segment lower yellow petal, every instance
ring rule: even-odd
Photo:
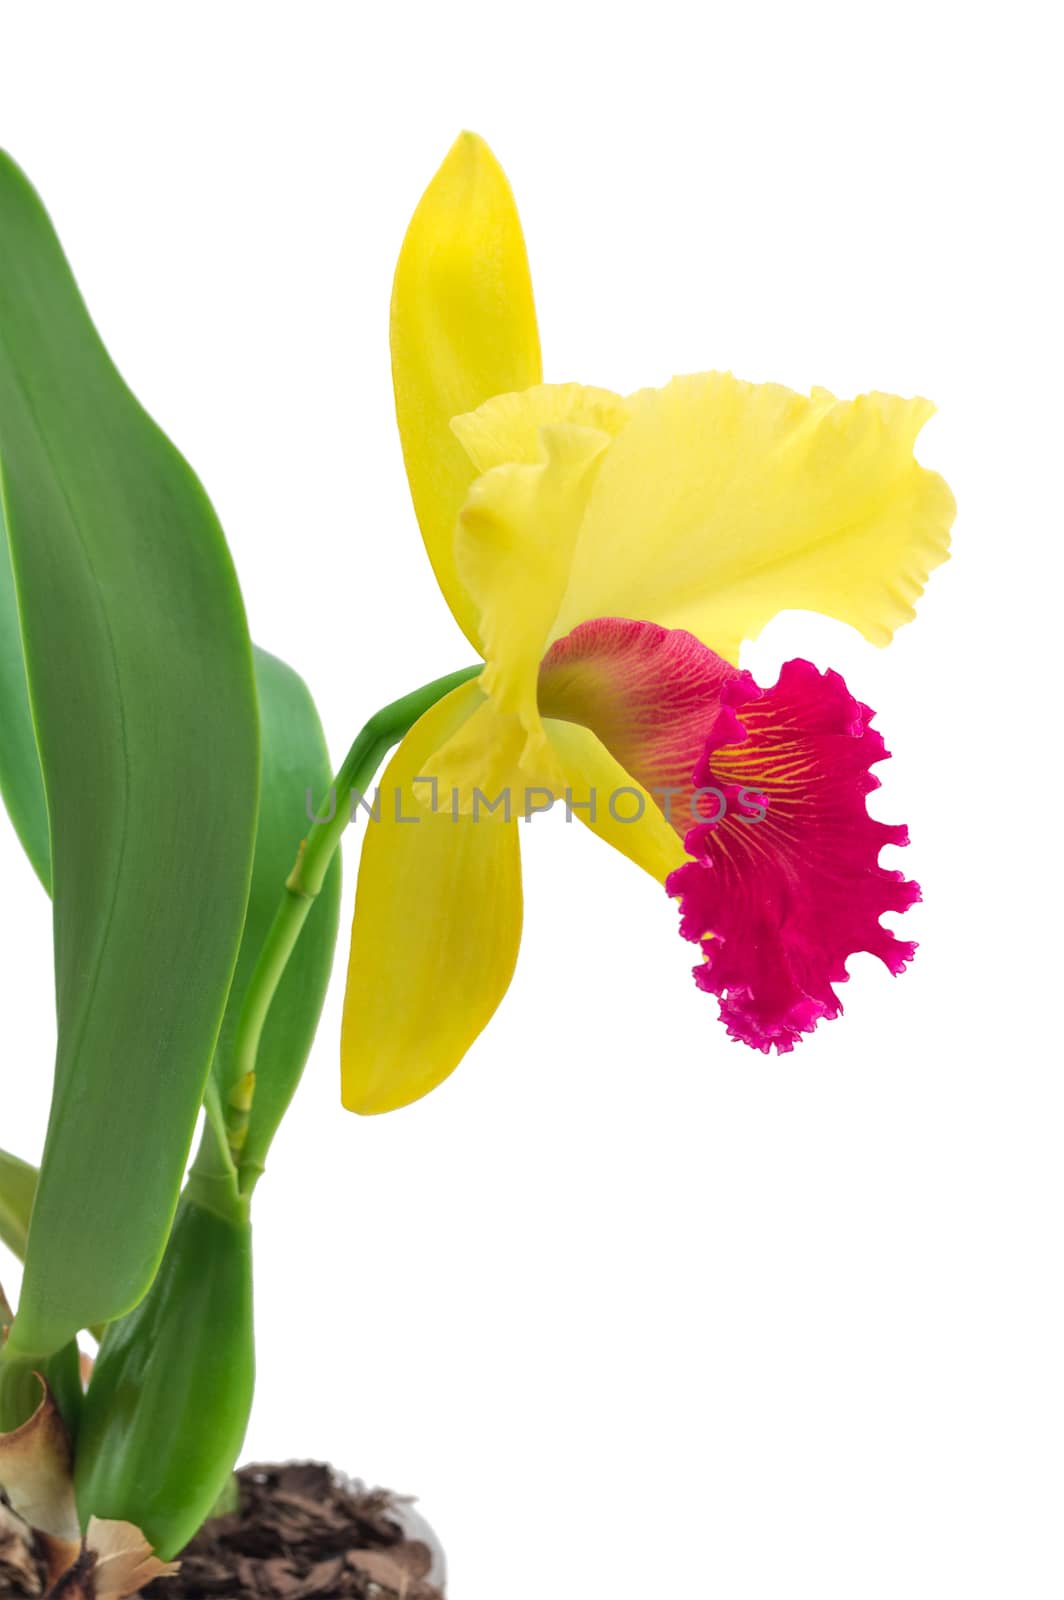
[[[615,441],[599,472],[573,563],[571,582],[553,636],[593,617],[626,617],[689,630],[720,654],[735,660],[741,640],[755,637],[776,612],[790,608],[822,611],[849,623],[876,644],[887,644],[897,626],[909,620],[930,571],[946,558],[955,502],[943,480],[914,461],[915,437],[933,409],[928,402],[872,393],[845,403],[820,390],[808,398],[776,385],[743,383],[729,374],[709,373],[676,379],[664,388],[633,396],[631,418]]]
[[[343,1104],[363,1115],[392,1110],[424,1096],[450,1074],[493,1015],[508,986],[516,961],[522,921],[521,871],[516,824],[488,811],[476,818],[454,814],[442,795],[436,813],[426,810],[427,779],[433,778],[433,754],[483,703],[475,683],[467,683],[427,711],[403,741],[379,781],[379,821],[368,820],[360,864],[341,1042]]]
[[[605,841],[661,882],[687,859],[680,833],[667,821],[657,801],[626,770],[589,729],[574,723],[546,719],[544,725],[564,774],[561,796],[569,811]]]
[[[409,227],[396,268],[391,309],[391,354],[397,418],[412,497],[430,561],[452,612],[474,646],[478,645],[474,612],[455,571],[453,541],[456,518],[474,473],[469,458],[450,430],[451,417],[470,411],[491,396],[537,384],[541,376],[540,348],[527,257],[518,213],[507,178],[485,142],[469,132],[461,134],[423,196]]]

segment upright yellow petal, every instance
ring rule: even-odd
[[[426,713],[405,738],[386,769],[379,786],[380,820],[367,820],[359,873],[341,1043],[343,1102],[349,1109],[365,1114],[392,1110],[423,1096],[449,1075],[492,1016],[509,983],[517,956],[522,920],[521,873],[516,821],[506,823],[500,813],[454,817],[444,795],[435,814],[425,807],[431,788],[414,780],[434,778],[432,755],[484,702],[474,681],[460,687]]]
[[[481,476],[472,485],[456,530],[456,567],[477,612],[477,627],[487,667],[479,682],[492,698],[441,753],[441,764],[468,804],[472,783],[480,781],[480,748],[493,745],[491,780],[497,785],[548,784],[563,777],[543,733],[536,702],[539,664],[568,581],[573,550],[601,456],[628,419],[628,403],[608,390],[570,384],[544,385],[492,398],[473,412],[453,418],[452,429]]]
[[[478,645],[474,613],[455,572],[453,542],[456,519],[474,472],[469,459],[449,428],[452,416],[470,411],[495,394],[522,389],[541,381],[541,357],[527,257],[518,214],[508,180],[487,145],[472,133],[461,134],[416,209],[402,247],[394,281],[391,316],[391,353],[397,417],[411,492],[429,558],[453,614],[473,644]]]
[[[820,390],[808,398],[779,386],[744,383],[729,374],[711,373],[682,378],[632,398],[632,416],[614,443],[598,475],[574,558],[570,587],[554,630],[554,637],[593,617],[628,617],[691,630],[716,652],[735,660],[741,640],[754,637],[780,609],[816,609],[850,623],[877,645],[888,643],[895,629],[914,615],[913,606],[931,570],[946,558],[955,502],[943,480],[914,461],[914,439],[933,410],[928,402],[873,393],[845,403]]]
[[[611,444],[611,436],[600,429],[564,422],[540,428],[540,458],[536,463],[495,466],[476,480],[463,507],[456,537],[457,569],[475,606],[486,667],[479,681],[498,712],[516,714],[529,737],[523,761],[529,766],[546,747],[537,705],[538,670],[568,581],[573,553],[600,460]]]

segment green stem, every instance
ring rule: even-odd
[[[204,1101],[205,1123],[198,1151],[189,1171],[184,1192],[186,1199],[225,1221],[236,1223],[247,1221],[249,1216],[249,1197],[241,1192],[238,1169],[230,1148],[225,1114],[217,1084],[212,1075],[208,1082]]]
[[[310,910],[324,882],[327,870],[352,815],[352,798],[362,799],[386,754],[433,704],[483,670],[479,664],[436,679],[376,712],[357,735],[318,814],[301,846],[285,887],[285,893],[259,955],[238,1020],[234,1044],[234,1079],[224,1110],[228,1147],[238,1168],[252,1108],[258,1050],[270,1006]],[[241,1172],[241,1188],[249,1187],[256,1174]]]

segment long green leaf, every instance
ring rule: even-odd
[[[45,887],[50,889],[50,856],[47,808],[30,710],[14,586],[2,506],[0,502],[0,719],[0,793],[32,866]]]
[[[329,785],[331,770],[327,747],[313,700],[303,680],[281,660],[256,647],[255,658],[262,744],[262,772],[259,817],[252,881],[243,941],[218,1046],[216,1069],[223,1100],[232,1087],[236,1070],[232,1057],[235,1029],[254,965],[273,920],[300,843],[308,829],[307,790],[316,802]],[[340,891],[340,860],[337,854],[272,1002],[258,1051],[253,1105],[241,1157],[242,1180],[249,1186],[262,1171],[268,1147],[296,1088],[310,1050],[330,976],[338,926]]]
[[[196,476],[123,385],[92,325],[46,215],[30,185],[7,157],[0,157],[0,487],[17,597],[28,690],[50,815],[58,1033],[54,1092],[18,1315],[7,1348],[20,1356],[43,1355],[62,1346],[79,1328],[121,1316],[145,1294],[164,1248],[236,957],[248,886],[257,796],[257,728],[251,656],[242,605],[222,533]]]
[[[324,735],[310,691],[297,673],[277,657],[255,646],[254,657],[262,747],[260,800],[253,871],[242,943],[213,1065],[223,1098],[234,1083],[233,1041],[248,982],[276,909],[283,884],[309,822],[308,808],[325,794],[332,771]],[[243,1180],[250,1188],[264,1168],[266,1154],[306,1064],[325,996],[334,957],[340,906],[341,871],[338,851],[272,1003],[258,1052],[257,1088],[241,1163]],[[10,1242],[4,1230],[8,1225],[19,1242],[10,1246],[22,1258],[37,1170],[0,1151],[0,1238]],[[29,822],[43,829],[47,850],[47,817],[43,786],[39,782],[28,812]],[[4,1212],[7,1200],[22,1210],[21,1221]],[[9,1186],[4,1161],[13,1163]],[[23,1181],[23,1173],[32,1174],[32,1186]]]
[[[30,1218],[38,1177],[37,1168],[0,1149],[0,1241],[20,1260],[24,1260]]]
[[[232,1040],[255,961],[276,910],[283,884],[308,825],[308,793],[315,804],[326,792],[332,768],[314,701],[301,677],[278,658],[255,646],[254,653],[262,745],[261,790],[252,881],[241,948],[218,1043],[214,1067],[223,1096],[233,1085]],[[263,1168],[267,1150],[295,1090],[310,1051],[330,977],[338,928],[341,882],[340,857],[337,853],[271,1006],[259,1049],[256,1094],[241,1163],[246,1180],[253,1181]],[[43,786],[39,781],[25,813],[30,827],[19,832],[29,855],[28,839],[43,829],[46,853],[38,871],[48,887],[47,818]],[[0,1238],[4,1238],[4,1156],[0,1151]],[[0,696],[5,718],[0,753],[5,750],[8,702]],[[0,648],[4,643],[3,621],[0,617]]]
[[[255,646],[254,655],[262,747],[260,800],[252,881],[241,948],[218,1043],[214,1067],[223,1097],[233,1085],[232,1044],[248,981],[276,910],[284,881],[309,823],[307,807],[324,796],[332,774],[326,742],[311,694],[298,674],[275,656]],[[338,928],[341,881],[340,857],[337,853],[271,1006],[259,1049],[256,1096],[241,1163],[246,1181],[253,1182],[263,1169],[267,1150],[297,1085],[313,1041],[331,971]],[[19,725],[21,699],[31,742],[32,735],[13,595],[10,616],[5,618],[0,602],[0,653],[13,633],[19,671],[10,680],[21,693],[7,694],[1,685],[0,770],[6,756],[21,778],[30,768],[15,761],[8,730]],[[27,784],[20,838],[47,888],[50,875],[46,806],[35,742],[30,746],[37,784]],[[43,859],[34,860],[30,843],[43,837]],[[3,1226],[3,1195],[0,1191],[0,1230]]]
[[[0,1240],[21,1262],[25,1257],[29,1226],[38,1180],[38,1168],[0,1149]],[[78,1342],[73,1339],[41,1363],[41,1372],[52,1391],[71,1436],[75,1436],[79,1425],[82,1399]],[[36,1405],[38,1398],[34,1371],[24,1366],[19,1374],[12,1374],[10,1366],[0,1367],[0,1428],[17,1427]],[[28,1380],[28,1403],[23,1397],[22,1385]],[[15,1393],[11,1393],[9,1382],[12,1378]],[[4,1304],[0,1291],[0,1311]]]

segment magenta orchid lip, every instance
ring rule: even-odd
[[[681,933],[702,948],[696,984],[720,999],[720,1015],[731,1037],[762,1051],[788,1051],[821,1020],[836,1018],[842,1008],[832,985],[846,980],[846,959],[858,951],[870,951],[896,974],[912,959],[916,945],[897,939],[878,922],[882,912],[903,911],[919,897],[918,887],[878,862],[881,847],[908,843],[907,829],[870,819],[865,799],[880,783],[870,769],[889,755],[868,708],[852,696],[840,675],[797,658],[784,664],[776,684],[767,690],[687,632],[614,619],[601,619],[577,628],[549,652],[540,678],[544,708],[577,710],[636,781],[667,784],[682,800],[679,816],[670,818],[690,859],[667,876],[665,889],[681,903]],[[708,788],[722,797],[715,814],[685,823]],[[743,826],[750,800],[757,800],[759,827]]]
[[[720,997],[720,1015],[731,1037],[762,1051],[787,1052],[820,1021],[836,1018],[843,1008],[833,986],[847,980],[846,960],[859,951],[872,953],[896,976],[912,961],[917,945],[899,939],[879,922],[885,912],[903,912],[920,899],[919,885],[878,863],[883,845],[908,845],[907,828],[877,821],[867,814],[866,796],[880,785],[870,768],[889,757],[881,735],[870,726],[874,713],[850,695],[841,676],[799,659],[786,662],[774,687],[761,691],[747,673],[736,674],[723,689],[721,717],[709,736],[696,777],[722,781],[762,770],[775,798],[755,843],[728,823],[695,825],[684,840],[692,860],[672,873],[665,888],[680,900],[682,935],[701,946],[703,961],[693,972],[699,988]]]

